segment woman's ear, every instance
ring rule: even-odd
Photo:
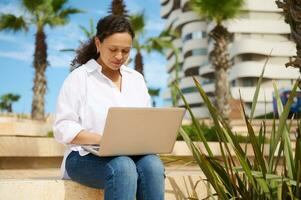
[[[97,51],[98,54],[100,51],[101,42],[100,41],[98,37],[94,37],[94,41]]]

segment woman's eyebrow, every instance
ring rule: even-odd
[[[132,46],[126,46],[112,45],[108,45],[109,47],[120,48],[124,48],[122,49],[127,48],[132,48]]]

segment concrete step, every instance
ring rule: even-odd
[[[0,170],[0,200],[41,200],[39,199],[48,200],[77,200],[88,199],[99,200],[103,199],[103,191],[101,190],[90,188],[79,184],[69,180],[62,180],[58,179],[59,169],[31,170]],[[208,186],[202,181],[199,184],[200,177],[204,177],[198,167],[191,167],[184,170],[170,168],[166,169],[165,190],[165,199],[171,200],[184,199],[191,197],[206,198]]]
[[[230,121],[230,125],[233,127],[234,126],[245,126],[246,124],[246,122],[244,120],[240,119],[234,119]],[[205,124],[209,126],[211,126],[214,124],[212,120],[210,119],[202,119],[198,121],[202,124]],[[264,120],[262,119],[253,119],[251,123],[253,127],[254,126],[259,126],[262,124]],[[266,121],[265,119],[265,124],[268,128],[268,126],[272,126],[274,122],[273,121],[272,119],[267,119]],[[190,120],[184,119],[182,122],[182,124],[187,125],[191,124],[193,122]],[[296,126],[296,128],[298,124],[298,120],[293,120],[292,122],[292,126]],[[279,119],[275,120],[276,127],[277,127],[279,123]],[[287,120],[286,123],[289,124],[291,123],[291,120]]]
[[[8,121],[3,120],[5,119],[1,119],[4,121],[0,121],[0,136],[47,136],[52,129],[52,125],[50,124],[51,123],[28,120]]]
[[[61,144],[57,142],[54,138],[46,137],[27,137],[19,136],[21,137],[15,136],[0,136],[0,157],[50,157],[63,156],[64,150],[64,145]]]

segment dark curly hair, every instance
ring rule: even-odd
[[[108,15],[98,21],[96,29],[97,29],[96,35],[85,43],[80,46],[76,51],[76,55],[71,64],[73,70],[74,69],[84,64],[91,59],[93,59],[97,60],[99,56],[97,52],[96,46],[94,41],[96,36],[103,43],[104,39],[115,33],[121,33],[126,32],[130,34],[133,40],[135,35],[131,25],[129,21],[126,17],[117,15]]]

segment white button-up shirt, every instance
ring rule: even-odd
[[[110,107],[151,107],[151,101],[143,76],[138,72],[123,65],[120,70],[122,76],[121,91],[118,88],[114,83],[101,72],[102,67],[93,59],[91,59],[85,64],[71,72],[64,82],[58,97],[53,129],[55,138],[59,142],[65,144],[67,148],[65,152],[61,170],[63,178],[69,178],[65,170],[65,160],[71,151],[78,151],[83,156],[89,153],[81,148],[80,145],[69,144],[81,130],[84,130],[97,133],[102,135],[109,106]]]

